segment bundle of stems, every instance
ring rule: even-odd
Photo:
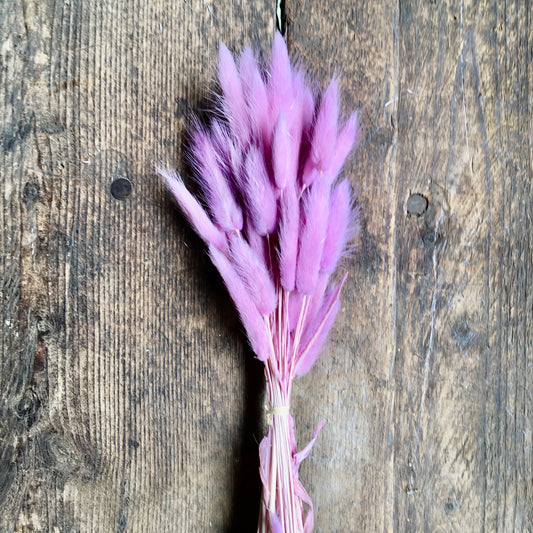
[[[319,423],[311,440],[301,451],[297,450],[290,405],[293,379],[309,371],[319,355],[340,306],[339,295],[347,274],[334,285],[330,280],[350,240],[358,230],[358,215],[349,181],[339,178],[343,165],[359,136],[358,114],[352,114],[343,124],[339,124],[338,82],[334,78],[322,95],[310,86],[303,71],[292,66],[284,39],[278,32],[274,38],[271,62],[265,71],[260,67],[252,50],[246,47],[236,62],[227,48],[221,43],[218,67],[220,90],[211,122],[207,125],[194,121],[189,154],[201,192],[201,198],[192,195],[176,172],[166,168],[158,169],[188,220],[207,245],[210,257],[222,277],[238,311],[255,356],[264,363],[268,404],[266,408],[268,430],[259,447],[261,479],[263,486],[258,532],[263,533],[290,533],[311,532],[314,526],[312,501],[298,478],[298,466],[309,453],[323,424]]]

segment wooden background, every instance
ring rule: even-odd
[[[1,355],[0,366],[0,532],[254,532],[258,506],[257,445],[262,436],[262,367],[252,359],[227,296],[199,241],[179,214],[153,173],[154,162],[169,161],[181,168],[181,140],[188,115],[202,108],[212,85],[219,39],[238,52],[248,42],[268,51],[276,25],[276,0],[100,0],[0,0]],[[285,0],[280,8],[290,50],[324,84],[332,74],[341,73],[345,107],[361,109],[366,134],[346,171],[359,190],[364,217],[363,232],[355,256],[346,265],[350,272],[342,311],[325,357],[295,388],[293,406],[299,443],[305,443],[320,417],[328,421],[300,474],[316,504],[316,532],[533,532],[533,226],[532,222],[533,92],[533,11],[529,1]]]

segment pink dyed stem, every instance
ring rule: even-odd
[[[307,296],[302,299],[298,322],[294,335],[291,337],[288,307],[291,294],[278,285],[278,309],[271,316],[269,321],[272,332],[276,331],[276,341],[273,345],[274,351],[265,363],[265,374],[268,401],[267,416],[269,427],[260,449],[260,469],[264,487],[261,505],[261,515],[258,529],[258,533],[303,533],[312,530],[313,514],[312,506],[308,498],[309,511],[305,515],[302,497],[299,493],[306,494],[298,478],[298,463],[308,454],[316,436],[303,450],[302,455],[298,455],[293,427],[293,419],[289,412],[293,379],[295,375],[299,343],[302,337],[309,301]]]
[[[269,363],[265,368],[265,375],[269,405],[273,413],[269,415],[270,425],[265,439],[270,449],[269,464],[260,466],[268,468],[268,490],[264,491],[262,503],[262,516],[260,522],[266,529],[259,528],[259,531],[274,531],[276,526],[281,525],[283,533],[298,533],[303,531],[304,516],[302,502],[296,495],[295,487],[297,480],[294,467],[296,448],[293,429],[293,421],[288,409],[290,405],[291,389],[292,380],[280,381],[274,378]]]

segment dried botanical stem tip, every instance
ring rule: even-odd
[[[198,199],[191,194],[174,170],[157,169],[188,220],[207,245],[210,258],[218,270],[238,311],[251,346],[258,359],[264,362],[268,405],[267,413],[268,431],[260,445],[260,474],[263,485],[259,531],[273,533],[312,532],[314,520],[312,501],[297,477],[299,465],[309,453],[323,422],[319,424],[309,444],[298,453],[289,408],[294,377],[307,373],[317,360],[340,306],[339,298],[346,274],[338,284],[331,284],[330,279],[358,226],[349,181],[345,179],[335,183],[347,157],[359,138],[358,113],[352,114],[344,124],[340,124],[338,82],[334,79],[320,98],[306,82],[304,73],[292,67],[285,42],[280,34],[275,34],[270,66],[262,70],[251,49],[246,48],[237,63],[226,46],[220,45],[218,72],[221,93],[217,105],[217,114],[209,124],[200,126],[197,121],[191,135],[190,160],[202,193]]]

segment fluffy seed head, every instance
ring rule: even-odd
[[[328,220],[329,202],[329,186],[323,181],[318,180],[305,191],[303,202],[303,222],[300,234],[296,284],[299,292],[309,295],[313,293],[316,285],[320,268],[320,260],[324,246],[327,226],[324,221]]]
[[[157,170],[164,180],[167,187],[173,195],[184,214],[200,237],[208,244],[214,245],[217,249],[224,249],[226,240],[225,234],[218,228],[212,222],[203,208],[195,197],[188,190],[181,179],[174,170],[161,168],[158,167]]]
[[[278,215],[277,210],[277,201],[273,186],[270,181],[262,152],[257,146],[252,145],[247,153],[243,175],[244,179],[243,190],[243,199],[249,216],[251,220],[252,225],[258,234],[263,236],[271,233],[276,229]]]
[[[211,245],[209,248],[209,254],[212,261],[218,270],[239,313],[242,322],[246,331],[250,344],[258,359],[264,361],[272,355],[271,342],[265,323],[246,286],[227,257],[219,250]]]
[[[329,275],[334,271],[345,248],[347,243],[353,215],[351,205],[352,204],[349,184],[347,180],[343,180],[336,186],[331,195],[328,220],[325,240],[320,263],[320,267],[322,271]]]
[[[249,126],[243,94],[243,89],[240,77],[232,55],[226,46],[220,42],[219,52],[218,75],[219,81],[223,96],[221,102],[224,113],[230,125],[232,131],[236,139],[240,141],[242,145],[245,145],[249,138]]]
[[[263,70],[250,47],[244,50],[236,63],[227,46],[219,45],[218,75],[221,92],[217,107],[218,113],[209,126],[197,123],[192,134],[190,158],[203,194],[207,212],[178,177],[166,171],[160,171],[191,224],[209,246],[209,254],[222,276],[239,312],[253,348],[259,358],[279,357],[290,352],[300,354],[299,373],[307,371],[317,357],[338,306],[338,291],[324,292],[345,248],[354,222],[352,199],[348,179],[335,183],[347,157],[359,137],[358,114],[352,114],[344,124],[339,118],[338,82],[334,79],[321,96],[309,84],[303,71],[292,67],[284,39],[278,32],[274,39],[270,65]],[[288,366],[275,364],[276,373]],[[287,345],[282,348],[280,339]]]

